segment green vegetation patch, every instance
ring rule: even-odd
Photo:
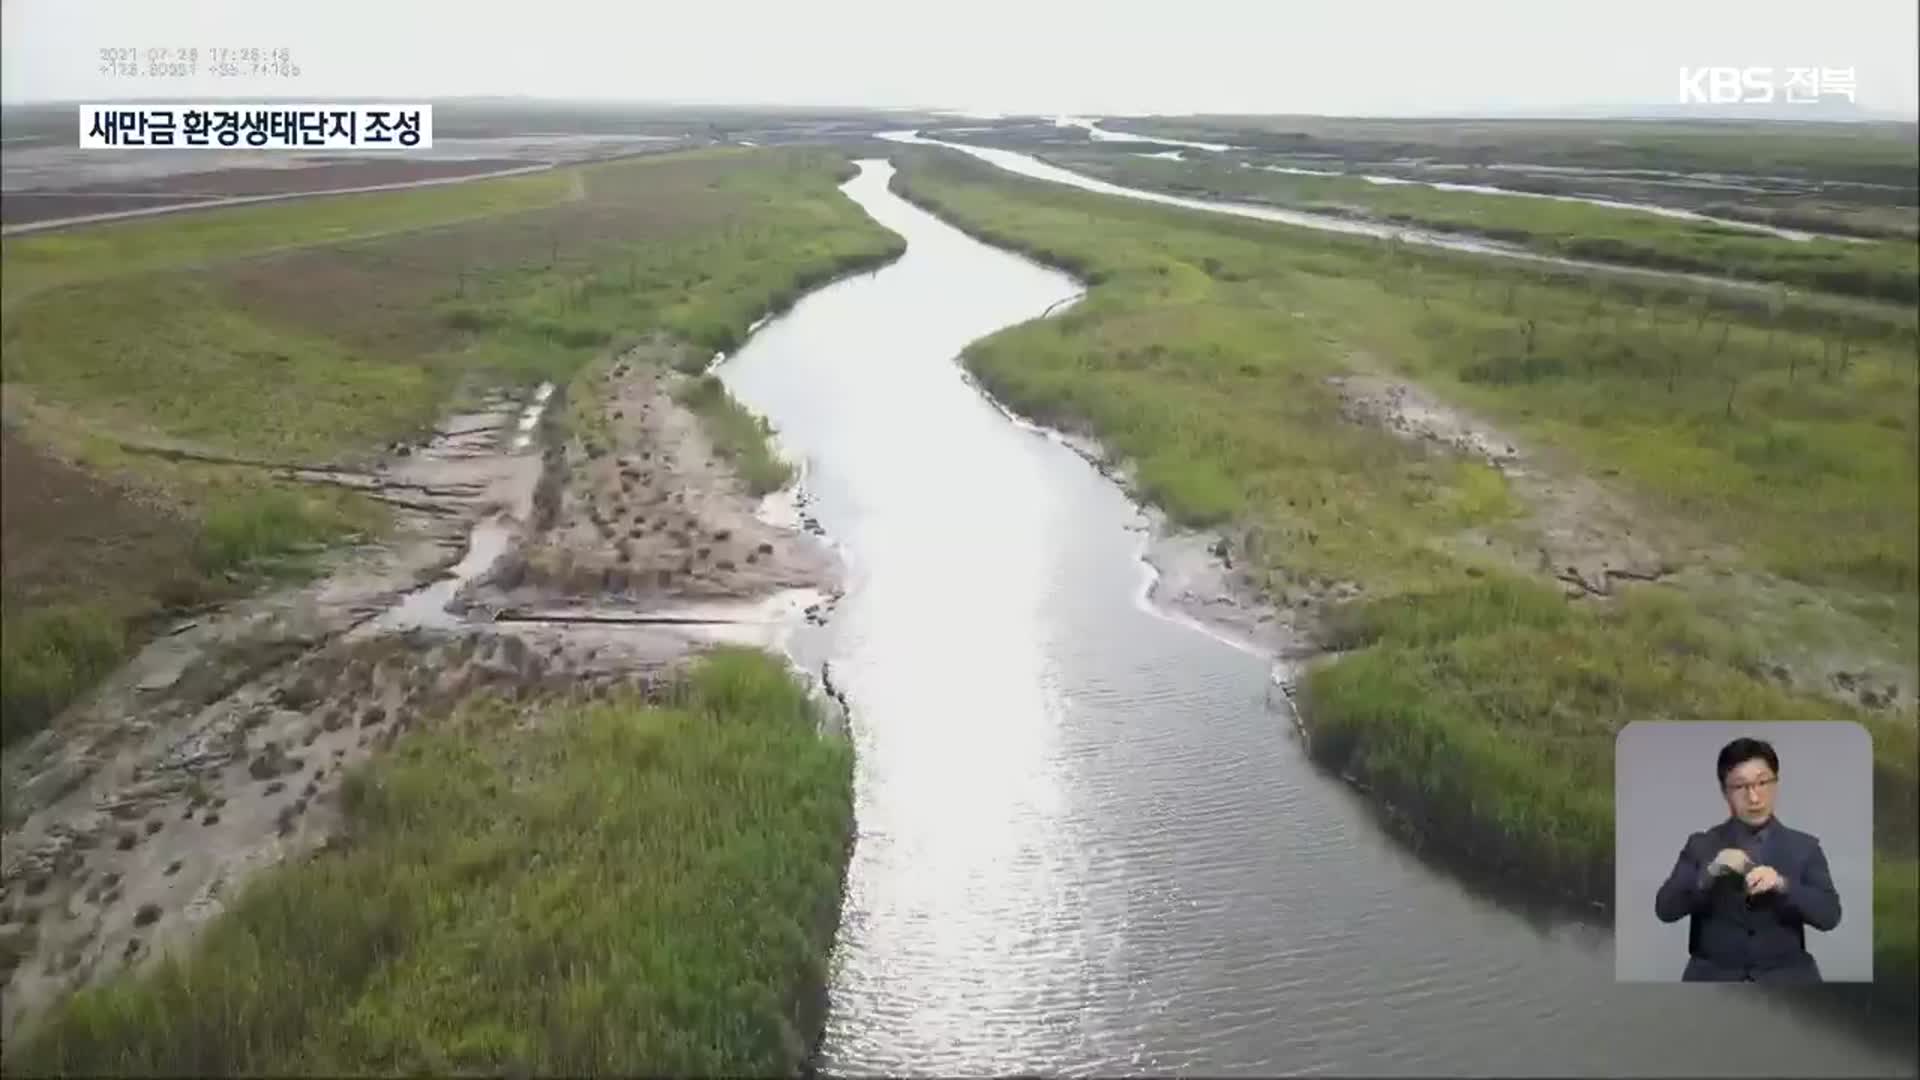
[[[115,615],[97,608],[74,605],[39,609],[18,618],[6,618],[0,637],[0,745],[39,731],[66,704],[118,664],[125,647],[125,628]]]
[[[350,776],[344,789],[346,840],[310,860],[272,869],[248,888],[185,957],[71,998],[14,1049],[11,1070],[194,1075],[487,1072],[762,1075],[796,1072],[815,1034],[852,822],[850,747],[818,732],[815,708],[773,658],[729,649],[702,660],[658,707],[631,700],[522,710],[497,703],[473,705],[441,727],[408,735],[389,756]]]
[[[317,334],[289,332],[222,300],[207,281],[188,275],[169,274],[122,278],[111,287],[77,286],[41,295],[9,317],[5,333],[5,381],[30,384],[42,398],[70,405],[104,421],[158,428],[163,434],[222,449],[289,459],[364,444],[426,418],[449,388],[445,374],[402,358],[369,356]]]
[[[1377,787],[1390,801],[1424,821],[1423,833],[1456,843],[1487,865],[1542,876],[1558,889],[1583,898],[1611,895],[1613,740],[1633,720],[1798,721],[1850,720],[1864,724],[1875,738],[1876,818],[1883,848],[1911,847],[1917,828],[1915,738],[1905,718],[1794,694],[1760,677],[1761,660],[1736,636],[1693,615],[1682,595],[1656,590],[1632,590],[1607,609],[1572,606],[1553,588],[1502,575],[1466,585],[1360,603],[1336,613],[1327,643],[1352,654],[1313,670],[1303,684],[1316,757]]]
[[[676,393],[677,400],[701,416],[717,452],[732,465],[753,495],[764,495],[784,487],[793,477],[791,466],[777,456],[771,443],[772,429],[766,421],[747,410],[732,397],[718,377],[702,375],[686,381]]]

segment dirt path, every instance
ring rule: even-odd
[[[220,911],[256,871],[318,847],[337,829],[340,778],[409,729],[484,689],[518,698],[632,686],[644,692],[706,642],[731,641],[774,646],[799,623],[824,619],[838,574],[834,559],[807,533],[769,523],[707,441],[697,419],[671,399],[672,377],[629,357],[614,366],[605,381],[606,441],[599,454],[541,421],[546,399],[492,399],[475,412],[449,417],[428,445],[392,453],[367,471],[308,470],[305,480],[359,486],[397,503],[398,528],[390,542],[342,553],[319,580],[234,605],[163,635],[53,726],[5,756],[5,839],[0,845],[0,976],[6,979],[0,1029],[7,1033],[58,996],[177,947]]]

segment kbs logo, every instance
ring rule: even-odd
[[[1778,101],[1799,104],[1814,104],[1829,96],[1841,97],[1850,103],[1854,101],[1855,73],[1853,68],[1787,68],[1784,84],[1777,80],[1774,67],[1719,67],[1679,68],[1680,104],[1769,104]]]

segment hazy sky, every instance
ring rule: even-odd
[[[1014,111],[1117,112],[1239,111],[1368,114],[1675,102],[1681,65],[1774,66],[1852,67],[1861,107],[1913,115],[1918,92],[1916,0],[1336,0],[979,0],[947,5],[901,0],[551,0],[515,5],[448,0],[0,0],[0,94],[7,102],[169,96],[368,96],[416,99],[472,94],[705,102],[935,106]],[[288,48],[302,73],[296,78],[161,80],[100,75],[98,49],[190,46]]]

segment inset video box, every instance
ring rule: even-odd
[[[130,148],[290,150],[408,150],[432,147],[432,108],[431,104],[145,103],[131,104],[81,105],[78,112],[79,147],[90,149],[126,149]]]
[[[1630,722],[1615,737],[1615,978],[1627,982],[1799,983],[1872,981],[1876,905],[1872,733],[1849,720],[1663,721]]]

